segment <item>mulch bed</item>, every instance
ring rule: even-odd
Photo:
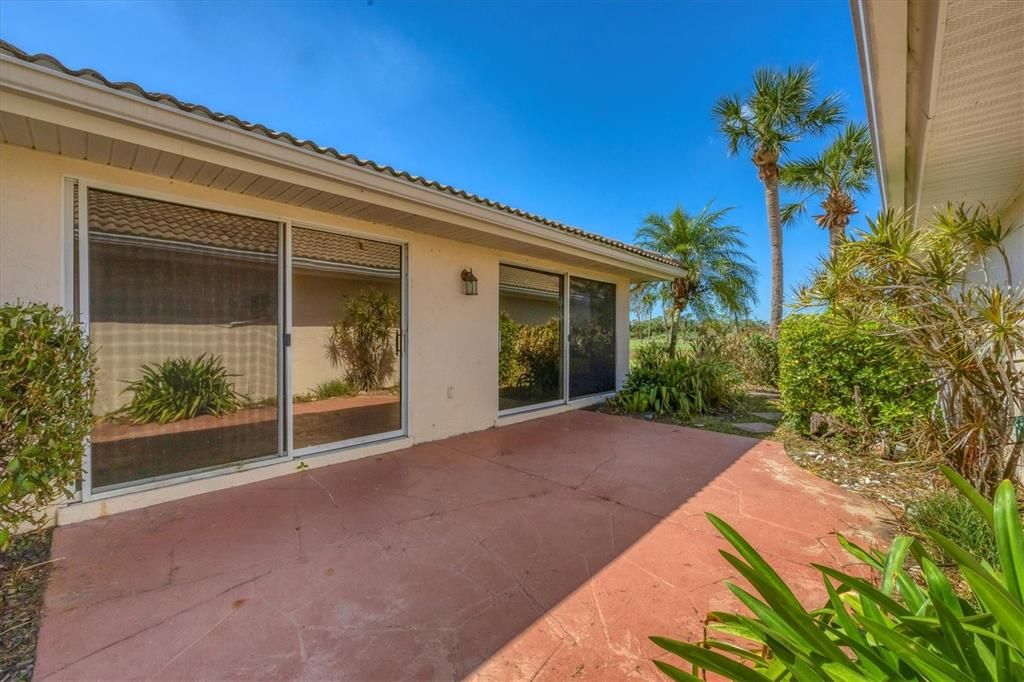
[[[44,530],[15,538],[6,552],[0,553],[0,681],[31,680],[34,665],[36,642],[40,622],[43,597],[51,565],[49,561],[50,555],[51,530]]]

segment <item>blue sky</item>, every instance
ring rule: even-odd
[[[459,187],[561,221],[628,241],[647,212],[668,212],[678,204],[694,212],[709,201],[734,208],[731,221],[743,228],[760,273],[755,317],[767,318],[769,283],[768,246],[762,187],[747,156],[729,158],[709,112],[718,96],[746,88],[756,67],[807,64],[816,67],[820,92],[841,91],[851,119],[866,120],[848,1],[842,0],[791,2],[475,2],[231,3],[31,3],[6,0],[0,4],[0,36],[30,52],[49,52],[73,68],[92,67],[114,80],[132,80],[144,86]],[[783,235],[787,292],[806,277],[827,247],[827,235],[808,221]],[[860,201],[863,214],[878,210],[876,191]],[[812,153],[824,139],[798,146],[796,153]]]

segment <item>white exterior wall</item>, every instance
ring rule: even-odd
[[[63,182],[65,176],[154,193],[182,203],[192,203],[263,214],[276,219],[407,243],[408,261],[408,440],[357,448],[339,456],[322,456],[323,464],[487,428],[497,424],[498,298],[498,264],[505,262],[616,283],[617,289],[617,380],[620,387],[628,365],[628,279],[598,271],[577,268],[387,226],[352,219],[0,143],[0,301],[38,301],[70,307],[70,266],[66,263]],[[131,494],[102,503],[98,511],[81,511],[67,516],[69,520],[124,509],[294,471],[294,462],[226,475],[155,491]],[[471,267],[479,279],[479,296],[465,296],[459,272]],[[538,417],[552,411],[538,411],[529,415]]]

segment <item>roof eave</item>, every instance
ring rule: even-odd
[[[522,237],[546,242],[559,250],[583,252],[596,260],[630,272],[633,279],[669,279],[684,274],[680,268],[597,240],[576,235],[509,212],[427,187],[366,167],[337,161],[316,150],[314,145],[298,146],[170,105],[143,99],[91,81],[5,55],[0,55],[0,91],[21,95],[60,108],[99,117],[116,125],[144,131],[150,135],[171,136],[194,145],[250,159],[358,190],[363,197],[379,196],[391,198],[409,206],[471,224],[477,229],[511,232]],[[108,126],[93,133],[128,135],[129,130]],[[7,97],[2,105],[15,105],[14,98]]]

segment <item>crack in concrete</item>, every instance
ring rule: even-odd
[[[67,669],[77,663],[102,652],[123,642],[127,641],[164,624],[178,616],[221,597],[231,591],[253,582],[270,573],[269,571],[230,586],[208,598],[167,615],[157,622],[107,644],[64,665],[50,672],[47,676],[48,677]],[[191,644],[174,656],[172,660],[206,636],[222,622],[236,611],[233,610]],[[160,670],[162,671],[171,661],[168,661]],[[158,671],[154,677],[160,673]]]

